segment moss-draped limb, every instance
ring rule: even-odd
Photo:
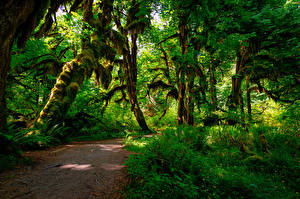
[[[36,121],[36,125],[51,125],[61,121],[71,105],[75,98],[78,90],[84,79],[93,67],[97,62],[96,58],[94,57],[93,53],[90,49],[86,49],[79,55],[73,60],[64,64],[62,71],[58,77],[55,85],[51,92],[50,98],[44,108],[40,113]]]
[[[108,105],[109,101],[111,100],[115,93],[117,93],[119,90],[122,94],[122,98],[118,100],[114,101],[117,103],[119,103],[124,100],[125,101],[127,101],[125,92],[123,91],[126,89],[126,85],[119,85],[114,87],[104,95],[103,100],[107,101],[106,102],[102,110],[103,113],[104,111]]]

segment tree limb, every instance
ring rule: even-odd
[[[172,35],[159,42],[158,45],[159,45],[165,42],[170,39],[178,37],[179,35],[180,34],[176,33]]]

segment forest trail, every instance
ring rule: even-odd
[[[118,199],[122,198],[121,191],[127,181],[126,167],[122,165],[128,157],[130,153],[122,148],[122,139],[114,139],[112,140],[75,142],[63,145],[42,151],[26,152],[25,155],[36,159],[37,163],[30,167],[5,172],[0,175],[0,198],[3,199],[92,199]]]

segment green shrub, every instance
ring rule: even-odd
[[[226,126],[215,126],[207,128],[180,127],[176,129],[170,128],[163,132],[161,136],[157,136],[150,138],[132,139],[128,139],[125,144],[136,150],[132,145],[139,146],[139,139],[141,144],[137,151],[139,153],[130,157],[126,164],[128,165],[128,171],[131,181],[125,194],[126,198],[234,198],[296,198],[300,194],[296,192],[299,185],[299,164],[297,164],[299,156],[296,146],[299,141],[297,137],[293,137],[280,129],[264,126],[255,126],[247,132],[240,127]],[[267,150],[263,151],[262,134],[267,144]]]

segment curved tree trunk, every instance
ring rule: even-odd
[[[96,43],[88,44],[87,40],[83,39],[83,52],[73,60],[65,64],[62,72],[59,76],[55,85],[51,92],[50,99],[40,114],[36,121],[36,125],[45,125],[49,127],[53,124],[57,123],[62,120],[76,96],[79,86],[83,82],[84,78],[98,64],[98,59],[101,54],[101,42],[93,41]],[[131,104],[132,104],[132,110],[141,128],[146,131],[150,131],[149,130],[142,112],[138,104],[136,91],[137,75],[137,65],[136,61],[137,49],[137,35],[132,35],[132,45],[131,54],[128,50],[124,57],[125,59],[124,66],[126,74],[126,85]],[[109,21],[105,21],[112,11],[112,1],[106,1],[101,9],[105,10],[105,15],[97,19],[101,21],[95,21],[92,11],[93,1],[89,0],[84,2],[84,21],[88,22],[93,27],[97,28],[99,32],[103,32],[107,28],[106,25],[109,25]],[[127,40],[127,49],[129,49],[129,44]]]
[[[40,113],[36,121],[35,125],[46,125],[47,128],[61,121],[64,117],[75,98],[78,90],[84,79],[86,73],[94,66],[95,62],[92,50],[83,50],[82,54],[78,55],[75,59],[65,64],[62,71],[58,77],[53,89],[52,89],[50,97],[47,103],[43,109]]]

